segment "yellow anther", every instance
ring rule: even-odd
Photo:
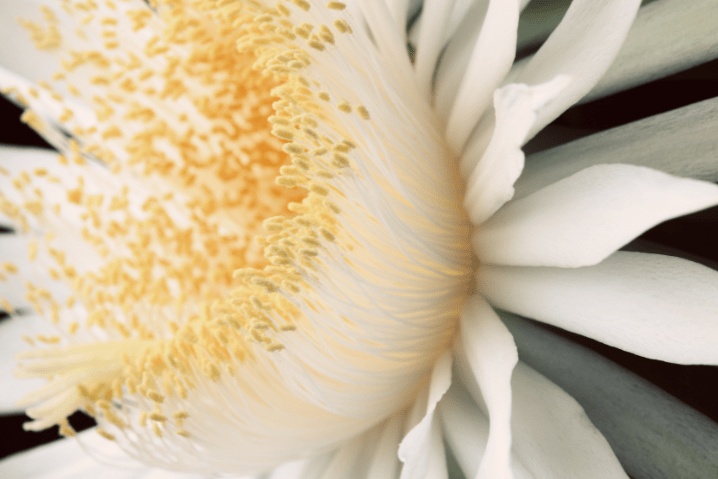
[[[275,19],[270,15],[265,14],[254,17],[253,21],[259,23],[271,22]]]
[[[163,422],[167,421],[168,418],[164,415],[158,412],[154,411],[148,414],[148,418],[153,421],[159,422]]]
[[[312,35],[308,41],[307,44],[308,46],[317,50],[322,51],[326,48],[324,44],[319,38],[314,35]]]
[[[298,26],[294,26],[292,30],[296,35],[302,38],[307,39],[309,38],[310,33],[306,30]]]
[[[186,411],[184,411],[180,410],[182,411],[177,411],[171,414],[174,419],[186,419],[189,417],[189,413]]]
[[[280,288],[277,284],[265,278],[256,276],[250,279],[250,283],[264,288],[268,292],[275,292]]]
[[[66,421],[60,424],[60,426],[59,431],[60,435],[67,437],[72,437],[76,436],[76,432]]]
[[[10,274],[14,274],[18,272],[18,267],[14,264],[6,261],[2,263],[2,269],[8,273]]]
[[[293,164],[301,169],[306,171],[310,169],[310,165],[308,161],[304,158],[300,156],[294,156],[292,159],[292,164]]]
[[[320,247],[321,243],[315,238],[310,236],[304,236],[299,239],[305,244],[315,247]]]
[[[341,111],[347,113],[351,113],[352,109],[351,106],[348,101],[343,99],[337,104],[337,108]]]
[[[300,145],[296,143],[287,143],[282,146],[283,151],[289,154],[295,155],[299,154],[303,154],[305,152],[304,148]]]
[[[0,308],[1,308],[6,312],[11,313],[15,310],[11,304],[8,300],[4,298],[0,298]],[[30,344],[34,344],[34,340],[33,342]]]
[[[366,120],[370,120],[370,116],[369,112],[365,106],[361,105],[356,107],[356,109],[362,119]]]
[[[315,172],[316,176],[321,178],[324,179],[330,179],[334,178],[335,175],[330,172],[326,170],[319,170]]]
[[[339,153],[334,153],[333,158],[332,164],[337,167],[342,168],[346,168],[350,166],[350,163],[349,158]]]
[[[96,431],[99,435],[108,440],[113,441],[116,439],[114,435],[108,432],[104,429],[100,427],[99,427],[95,429],[97,430]]]
[[[319,254],[317,249],[311,248],[302,248],[298,251],[301,256],[308,257],[315,257]]]
[[[280,176],[275,179],[275,183],[280,186],[283,186],[289,188],[297,186],[298,182],[298,178],[295,176]]]
[[[279,125],[284,126],[290,126],[293,124],[287,119],[273,115],[268,118],[268,119],[270,123]]]
[[[343,19],[336,19],[333,23],[336,29],[341,33],[349,34],[353,32],[349,24]]]
[[[308,127],[304,127],[303,129],[302,127],[302,132],[307,136],[313,140],[317,141],[319,139],[319,135],[312,129]]]
[[[161,438],[162,436],[162,432],[157,422],[153,422],[151,428],[152,426],[153,433],[154,433],[156,437]]]
[[[266,346],[265,345],[265,349],[269,352],[276,352],[285,349],[285,348],[282,344],[274,343],[273,343]]]
[[[336,151],[343,153],[348,153],[352,148],[348,145],[342,142],[343,143],[338,143],[332,146],[332,150]]]
[[[335,235],[330,232],[330,231],[323,227],[320,227],[319,230],[320,233],[327,241],[334,242],[336,239]]]
[[[251,303],[258,309],[263,309],[263,304],[256,295],[253,295],[249,297]]]
[[[293,175],[298,175],[301,173],[299,169],[297,167],[288,165],[285,165],[280,168],[280,174],[292,176]]]
[[[151,400],[156,403],[163,403],[165,399],[165,397],[157,391],[151,389],[147,391],[146,396]]]
[[[344,3],[337,1],[329,1],[326,5],[327,9],[339,10],[343,10],[347,7]]]
[[[188,438],[190,437],[190,435],[186,430],[182,429],[178,429],[174,432],[178,435]]]
[[[283,4],[278,2],[275,6],[276,10],[282,15],[286,17],[290,17],[291,13]]]
[[[310,8],[310,3],[306,0],[290,0],[291,3],[305,11],[308,11]]]
[[[294,134],[291,130],[284,128],[276,127],[272,129],[272,134],[278,138],[290,141],[294,139]]]

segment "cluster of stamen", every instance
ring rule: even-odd
[[[105,2],[105,9],[92,0],[62,3],[66,14],[80,19],[73,42],[101,36],[104,49],[70,50],[54,80],[82,102],[91,104],[95,122],[83,121],[68,100],[47,83],[26,89],[10,88],[3,92],[28,109],[22,118],[63,152],[58,159],[76,183],[72,186],[43,169],[19,173],[12,181],[23,203],[0,193],[1,210],[31,236],[34,224],[52,232],[31,242],[29,258],[36,261],[40,247],[48,276],[70,285],[72,293],[59,300],[48,290],[28,282],[27,298],[37,312],[50,316],[60,334],[26,339],[31,343],[66,344],[58,349],[33,349],[19,358],[32,361],[21,368],[19,375],[57,377],[53,391],[63,389],[64,406],[50,414],[45,406],[29,410],[39,420],[26,427],[40,430],[56,422],[66,436],[74,433],[64,417],[78,407],[122,430],[129,422],[114,405],[126,395],[139,394],[153,403],[153,413],[141,413],[137,422],[159,437],[168,420],[161,407],[166,396],[184,399],[197,384],[199,373],[216,382],[222,374],[236,375],[236,366],[253,355],[253,344],[271,352],[284,348],[276,334],[294,330],[300,312],[290,297],[300,293],[307,277],[316,269],[320,249],[339,234],[336,217],[342,210],[331,198],[336,192],[326,181],[350,171],[353,141],[320,125],[332,99],[301,73],[313,60],[295,41],[303,38],[308,47],[320,51],[334,43],[334,35],[327,25],[292,24],[290,8],[309,9],[309,3],[299,0],[265,9],[243,1],[151,2],[151,7],[129,2]],[[68,262],[54,231],[68,207],[78,210],[81,239],[91,246],[101,266],[78,269]],[[61,42],[56,16],[45,6],[46,27],[25,20],[38,49],[57,49]],[[47,96],[62,109],[56,119],[42,117],[30,107]],[[164,189],[157,194],[135,195],[136,177],[162,181]],[[110,195],[98,190],[93,174],[110,175],[123,186]],[[91,361],[74,353],[75,349],[91,356],[96,366],[91,378],[73,381],[66,379]],[[335,109],[369,119],[367,108],[336,98]],[[64,197],[55,202],[42,191],[54,185],[66,190]],[[92,349],[80,342],[98,331],[106,338]],[[187,413],[175,409],[176,435],[189,436],[181,425]],[[47,362],[65,357],[63,369],[48,374]],[[334,23],[337,33],[351,33],[348,23],[339,17]],[[26,397],[27,405],[52,397],[46,391]],[[130,35],[138,44],[121,50],[119,37]],[[15,274],[17,267],[6,262],[3,274]],[[327,9],[343,10],[341,2],[328,2]],[[105,429],[98,430],[106,439],[116,437]],[[124,15],[106,16],[107,10],[120,10]],[[12,305],[2,299],[4,308],[12,312]]]
[[[34,348],[20,355],[19,376],[49,378],[49,383],[22,399],[34,421],[25,428],[37,430],[58,424],[63,435],[75,434],[66,418],[79,407],[99,420],[98,432],[146,462],[202,472],[264,471],[281,461],[301,457],[359,433],[406,406],[422,387],[434,358],[450,344],[471,268],[468,232],[447,149],[424,104],[417,103],[395,76],[382,77],[370,34],[357,29],[351,11],[338,1],[283,0],[270,7],[253,0],[60,0],[63,12],[44,14],[45,25],[26,22],[39,49],[61,49],[66,55],[53,84],[15,85],[3,92],[28,109],[22,118],[60,151],[59,164],[20,172],[0,170],[13,187],[0,193],[0,209],[26,238],[41,280],[28,282],[26,298],[35,310],[50,318],[57,334],[26,337]],[[21,264],[3,263],[0,280],[20,276]],[[58,30],[68,15],[78,30]],[[2,308],[12,312],[13,304],[0,299]]]

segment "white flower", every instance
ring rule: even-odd
[[[712,270],[679,258],[616,251],[644,231],[665,220],[718,204],[718,189],[714,156],[677,161],[663,119],[618,129],[537,155],[524,167],[523,144],[586,94],[594,98],[710,58],[712,48],[693,45],[716,25],[703,17],[713,2],[697,2],[691,10],[664,0],[644,7],[634,25],[639,0],[575,0],[558,26],[536,54],[514,63],[518,17],[527,1],[425,2],[409,37],[416,59],[410,60],[405,32],[412,2],[258,2],[241,0],[60,2],[61,9],[44,9],[41,23],[25,22],[39,48],[62,53],[61,73],[35,86],[7,70],[0,70],[0,88],[29,109],[24,118],[63,154],[3,150],[2,211],[22,234],[8,239],[3,265],[10,312],[29,304],[51,322],[30,339],[35,348],[20,354],[19,375],[51,380],[22,399],[36,431],[59,423],[62,434],[75,435],[65,418],[80,407],[99,420],[98,434],[150,466],[196,474],[258,474],[273,470],[272,477],[447,478],[446,445],[466,477],[627,477],[609,445],[571,397],[518,358],[514,333],[523,359],[580,396],[590,390],[565,367],[569,357],[594,377],[623,385],[635,379],[513,315],[533,318],[647,357],[684,364],[717,364],[718,275]],[[670,428],[696,422],[683,446],[705,441],[715,426],[640,383],[636,397],[670,413]],[[634,447],[607,433],[632,475],[650,461]],[[713,103],[682,109],[677,135],[686,135]],[[660,47],[671,38],[693,55],[691,61]],[[632,402],[605,391],[596,393],[605,403]],[[28,247],[30,263],[11,252],[20,242]],[[672,25],[668,33],[655,33],[656,22]],[[715,461],[689,461],[707,471]],[[11,296],[28,280],[28,294]],[[645,150],[653,140],[667,151]]]

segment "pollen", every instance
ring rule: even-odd
[[[455,218],[455,185],[431,169],[432,193],[416,186],[445,150],[416,133],[412,142],[386,140],[392,128],[410,128],[405,124],[379,126],[384,110],[374,102],[379,78],[363,75],[344,83],[334,61],[346,44],[355,49],[344,66],[354,68],[365,63],[359,41],[366,38],[365,26],[352,25],[344,3],[283,0],[271,7],[252,0],[151,1],[129,0],[118,2],[62,1],[62,23],[49,9],[42,23],[23,22],[38,47],[59,52],[61,69],[48,84],[6,92],[27,105],[22,118],[59,151],[58,161],[7,178],[13,192],[0,191],[0,209],[28,241],[28,258],[61,288],[27,283],[25,299],[48,320],[48,331],[25,338],[32,349],[19,354],[18,376],[48,379],[49,383],[22,399],[35,420],[26,426],[36,431],[59,424],[61,435],[74,435],[66,419],[79,408],[97,419],[97,433],[134,455],[175,468],[176,462],[230,464],[221,432],[225,424],[250,433],[231,436],[243,455],[253,447],[252,440],[293,417],[295,406],[318,416],[319,404],[355,393],[338,368],[324,375],[321,367],[375,368],[385,385],[390,371],[422,371],[409,361],[432,361],[424,346],[448,345],[453,331],[431,336],[430,344],[409,335],[399,352],[387,351],[395,327],[414,335],[445,328],[443,320],[459,309],[453,291],[472,271],[461,263],[471,251],[454,233],[464,220]],[[9,280],[24,270],[13,263],[2,263],[0,273]],[[413,392],[405,386],[384,395],[404,402]],[[0,307],[12,315],[18,307],[0,299]],[[334,404],[338,417],[362,417],[343,413],[344,404]],[[389,406],[368,402],[367,410],[389,410]],[[407,143],[418,143],[414,151],[402,152]],[[434,163],[413,165],[427,155]]]

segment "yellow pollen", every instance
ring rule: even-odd
[[[105,429],[99,427],[95,429],[97,433],[104,438],[111,441],[115,441],[115,439],[116,439],[114,435],[106,431]]]
[[[344,3],[337,1],[329,1],[326,5],[327,9],[339,10],[343,10],[347,7]]]

